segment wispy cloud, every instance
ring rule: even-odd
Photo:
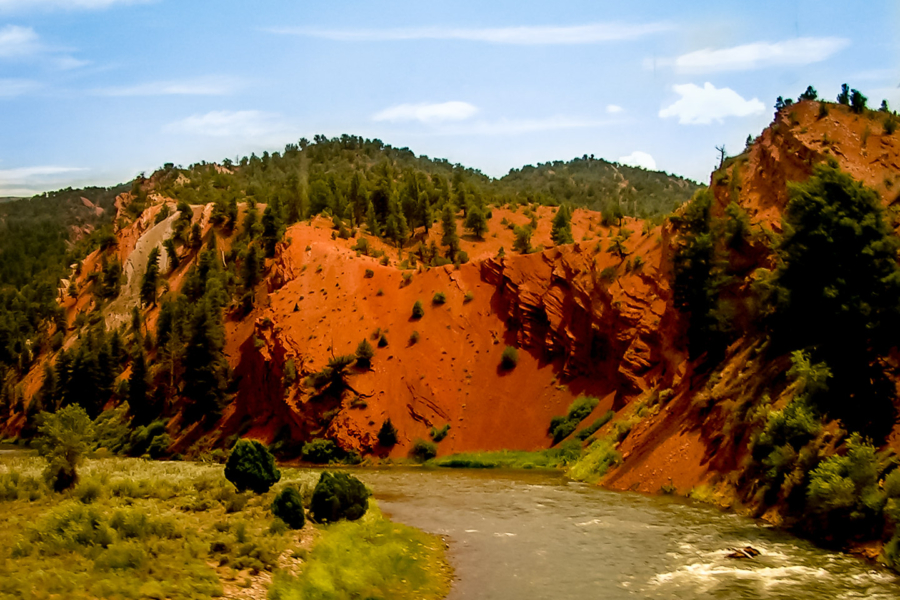
[[[468,119],[475,115],[479,109],[470,103],[459,101],[448,101],[450,102],[437,103],[401,104],[386,109],[373,116],[374,121],[402,122],[416,121],[424,123],[438,123],[450,121],[459,121]]]
[[[117,5],[123,5],[144,3],[151,0],[0,0],[0,12],[23,12],[26,10],[95,10],[108,8]]]
[[[220,96],[232,94],[242,86],[242,82],[236,78],[216,76],[205,76],[191,79],[149,82],[126,86],[117,86],[98,89],[94,93],[105,96],[156,96],[177,95]]]
[[[0,58],[10,58],[30,55],[40,51],[42,47],[39,40],[39,37],[32,28],[13,25],[8,25],[0,28]]]
[[[42,190],[58,186],[60,182],[77,172],[87,171],[87,169],[72,167],[45,165],[41,166],[22,167],[10,169],[0,169],[0,196],[30,196]]]
[[[624,109],[620,106],[613,104],[609,104],[606,108],[606,112],[610,114],[615,114],[623,112]]]
[[[765,105],[756,98],[746,100],[730,88],[717,88],[707,81],[702,88],[694,84],[676,85],[672,89],[682,97],[669,106],[659,111],[659,117],[664,118],[677,117],[680,124],[709,124],[714,121],[721,122],[726,118],[735,116],[739,117],[759,114],[765,110]]]
[[[39,89],[40,85],[34,81],[22,79],[0,79],[0,98],[11,98],[27,94]]]
[[[255,110],[243,111],[213,111],[203,114],[193,115],[166,125],[164,131],[168,133],[173,133],[217,137],[257,138],[275,133],[282,129],[284,125],[279,115]]]
[[[635,151],[626,156],[620,157],[618,162],[625,165],[640,167],[650,170],[656,170],[657,167],[655,159],[648,153],[640,151]]]
[[[372,42],[426,40],[450,40],[522,45],[562,45],[591,44],[639,38],[672,29],[671,24],[661,23],[631,24],[627,23],[594,23],[582,25],[560,26],[522,26],[483,28],[425,27],[378,29],[335,29],[303,27],[281,27],[267,29],[272,33],[310,37],[347,42]]]
[[[850,41],[844,38],[828,37],[806,37],[778,42],[758,42],[722,49],[704,49],[681,55],[674,59],[673,65],[677,71],[685,73],[698,73],[751,70],[777,66],[801,66],[825,60],[850,45]]]

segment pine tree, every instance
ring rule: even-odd
[[[143,350],[139,346],[135,351],[131,364],[131,374],[128,381],[128,401],[131,413],[135,420],[135,425],[145,425],[153,420],[149,398],[149,387],[146,361]]]
[[[559,207],[555,216],[552,222],[551,238],[556,245],[560,245],[573,243],[573,238],[571,230],[571,214],[567,206],[564,205]]]
[[[366,216],[366,223],[369,234],[375,236],[380,236],[380,230],[377,219],[373,202],[370,199],[367,203]]]
[[[140,296],[142,305],[151,305],[156,306],[156,290],[159,278],[159,263],[160,251],[158,246],[152,249],[149,254],[146,270],[141,283]]]
[[[202,246],[202,231],[199,223],[196,223],[192,226],[190,239],[189,244],[191,249],[195,251],[199,250]]]
[[[465,227],[470,230],[478,239],[483,239],[485,234],[488,230],[487,220],[481,207],[476,205],[469,209],[468,213],[465,220]]]
[[[455,216],[452,210],[450,202],[444,205],[442,213],[442,224],[443,234],[441,240],[441,244],[447,247],[447,251],[446,256],[451,259],[456,256],[459,249],[459,238],[457,234],[457,228]]]
[[[205,417],[213,421],[219,416],[226,383],[227,365],[224,358],[224,329],[219,311],[215,309],[209,299],[205,299],[196,306],[189,327],[189,335],[183,362],[184,371],[183,376],[184,387],[183,394],[188,402],[185,412],[186,418],[193,423]]]
[[[261,265],[259,253],[255,245],[251,245],[246,254],[243,264],[243,284],[245,289],[252,290],[259,281],[259,276]]]
[[[513,245],[513,249],[520,253],[525,254],[532,252],[531,241],[531,237],[533,232],[530,226],[525,226],[523,227],[516,227],[514,231],[516,237]]]
[[[170,272],[176,270],[179,266],[180,262],[174,240],[173,238],[168,238],[163,242],[163,246],[166,251],[167,258]]]
[[[282,231],[281,220],[277,210],[274,208],[271,202],[265,209],[262,219],[263,230],[262,239],[265,251],[265,256],[268,258],[274,257],[276,246],[282,235]]]

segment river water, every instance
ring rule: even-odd
[[[673,498],[614,492],[568,481],[556,474],[522,472],[470,471],[375,470],[357,473],[373,490],[382,510],[394,519],[446,537],[456,578],[449,600],[724,599],[900,599],[900,579],[889,572],[849,556],[829,552],[752,520]],[[727,559],[728,550],[750,545],[762,553],[753,560]]]

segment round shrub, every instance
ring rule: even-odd
[[[302,448],[303,459],[309,462],[317,464],[326,464],[332,461],[337,460],[341,457],[342,452],[335,442],[329,439],[320,438],[316,438],[304,444]]]
[[[360,480],[346,473],[332,473],[325,471],[321,475],[313,493],[310,506],[310,515],[313,520],[322,523],[335,522],[342,519],[357,520],[364,515],[368,507],[369,492]]]
[[[436,457],[437,453],[437,447],[435,443],[421,439],[416,439],[410,452],[411,457],[415,459],[418,462],[424,462]]]
[[[305,516],[301,497],[298,491],[293,486],[287,486],[276,497],[272,505],[272,511],[275,517],[279,518],[292,529],[302,529],[305,523]]]
[[[518,358],[518,353],[517,349],[511,346],[507,346],[504,350],[501,357],[501,367],[506,370],[511,370],[517,366]]]
[[[412,311],[412,319],[420,319],[424,314],[424,309],[422,305],[421,301],[417,300],[414,304]]]
[[[255,440],[242,440],[236,443],[227,461],[224,473],[226,478],[241,492],[249,489],[258,494],[266,493],[273,484],[280,480],[281,475],[275,464],[274,457],[263,444]]]
[[[446,294],[443,292],[436,292],[431,300],[434,305],[442,305],[446,303]]]
[[[387,418],[383,423],[377,435],[378,440],[380,445],[386,447],[393,447],[398,441],[398,432],[396,428],[392,423],[390,418]]]

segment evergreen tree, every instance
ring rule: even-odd
[[[849,105],[850,101],[850,93],[848,84],[844,83],[841,87],[841,91],[837,97],[837,102],[842,105]]]
[[[179,266],[180,262],[176,248],[174,238],[168,238],[163,242],[163,246],[166,251],[167,258],[170,272],[176,270]]]
[[[189,245],[192,250],[195,251],[199,250],[202,246],[203,241],[202,238],[202,231],[199,223],[194,223],[191,229],[191,233]]]
[[[132,358],[131,367],[131,374],[128,381],[128,401],[135,425],[145,425],[152,421],[153,417],[149,400],[149,387],[146,360],[142,349],[137,347]]]
[[[531,241],[531,237],[533,232],[530,226],[527,225],[523,227],[517,227],[514,229],[515,239],[513,245],[513,249],[520,253],[525,254],[532,252]]]
[[[261,259],[256,245],[251,245],[248,249],[244,260],[242,269],[243,273],[243,285],[246,290],[251,290],[256,286],[259,281],[259,277],[261,268]]]
[[[480,206],[476,205],[469,209],[468,213],[465,219],[465,228],[469,229],[478,239],[483,239],[488,229],[487,220],[483,210]]]
[[[224,329],[219,311],[214,308],[210,299],[204,299],[195,308],[189,327],[189,335],[183,362],[183,394],[187,401],[185,416],[189,422],[194,422],[206,417],[210,423],[219,417],[226,384],[227,364],[224,357]]]
[[[373,202],[370,199],[367,203],[366,216],[366,223],[368,231],[371,235],[378,236],[380,235],[380,230],[377,219]]]
[[[441,244],[447,248],[446,256],[451,259],[456,256],[459,249],[459,239],[457,233],[457,228],[455,216],[452,210],[450,202],[444,205],[442,213],[442,226],[443,234],[441,240]]]
[[[551,237],[555,245],[560,245],[573,243],[573,238],[571,228],[571,214],[566,204],[559,207],[552,222]]]
[[[273,208],[271,202],[265,209],[262,220],[263,230],[262,238],[266,258],[274,257],[276,246],[282,235],[281,220],[277,210]]]
[[[150,252],[148,258],[147,266],[142,280],[140,292],[141,303],[144,305],[151,305],[156,306],[156,290],[159,278],[159,262],[160,252],[159,247],[154,247]]]

